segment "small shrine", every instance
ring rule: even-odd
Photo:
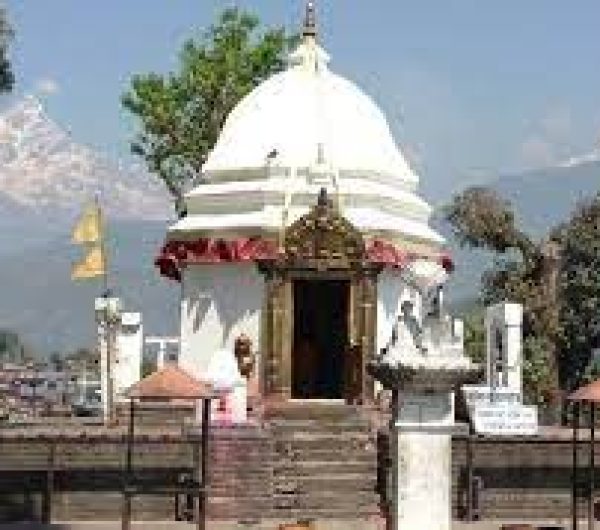
[[[444,239],[429,226],[431,207],[417,195],[419,179],[397,146],[382,111],[357,86],[329,70],[330,57],[319,42],[314,6],[309,2],[300,45],[290,56],[288,68],[261,83],[234,108],[204,165],[203,182],[185,196],[187,214],[169,228],[166,242],[155,263],[163,275],[181,283],[180,366],[201,380],[212,368],[215,356],[232,355],[242,337],[254,362],[244,370],[251,401],[267,404],[304,401],[361,404],[373,402],[379,387],[366,370],[368,362],[388,343],[391,329],[408,302],[419,326],[425,299],[406,271],[420,268],[438,276],[451,270],[452,264],[444,249]]]

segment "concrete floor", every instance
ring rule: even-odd
[[[63,523],[56,523],[48,526],[36,524],[0,524],[0,530],[112,530],[120,530],[121,526],[120,522],[67,522]],[[352,522],[348,521],[330,521],[326,522],[317,522],[314,530],[383,530],[381,526],[374,523],[363,521]],[[264,521],[259,524],[246,524],[242,525],[235,522],[211,522],[207,524],[207,530],[278,530],[279,526],[277,522]],[[185,523],[167,522],[138,522],[132,524],[132,530],[195,530],[195,525]],[[523,523],[523,521],[482,521],[473,523],[454,522],[451,530],[499,530],[503,524],[514,523]],[[538,527],[570,529],[570,521],[529,521],[528,523]],[[579,530],[588,530],[587,522],[580,521]],[[600,523],[596,523],[595,528],[600,529]]]

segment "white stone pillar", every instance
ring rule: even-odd
[[[522,331],[523,309],[520,304],[503,302],[487,308],[486,313],[487,357],[486,370],[486,380],[488,385],[493,388],[502,387],[508,388],[522,395]]]
[[[116,339],[116,349],[115,354],[116,362],[114,368],[114,391],[117,401],[126,401],[124,395],[126,390],[141,379],[141,367],[143,351],[143,326],[141,313],[129,312],[125,312],[121,314],[121,325],[118,331]]]
[[[100,376],[101,400],[104,422],[107,423],[110,419],[110,402],[108,394],[109,382],[109,372],[108,345],[107,337],[108,333],[105,325],[101,323],[98,326],[98,346],[100,354]]]
[[[163,340],[158,343],[159,347],[157,357],[157,368],[158,370],[162,370],[164,368],[166,359],[167,351],[167,345],[166,341]]]
[[[100,354],[101,376],[101,396],[103,411],[104,423],[110,423],[114,418],[115,387],[114,383],[117,342],[116,337],[117,332],[120,325],[121,313],[121,302],[119,298],[106,298],[103,297],[95,299],[95,313],[98,326],[98,346]]]
[[[452,450],[451,435],[454,423],[453,393],[441,393],[430,395],[408,395],[401,398],[399,417],[392,429],[392,514],[393,530],[417,529],[422,530],[450,530],[452,518],[451,507],[451,454]]]

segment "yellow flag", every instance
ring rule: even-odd
[[[102,247],[100,245],[92,248],[84,258],[83,260],[73,266],[71,277],[73,280],[94,278],[105,274],[105,264]]]
[[[101,213],[98,205],[94,204],[87,207],[83,214],[73,229],[72,240],[75,243],[95,243],[100,241],[102,237],[102,226]]]

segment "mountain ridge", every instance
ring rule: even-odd
[[[81,257],[81,249],[70,244],[70,230],[83,205],[100,190],[107,215],[112,281],[127,310],[143,311],[145,330],[153,334],[178,334],[180,286],[160,276],[153,263],[173,216],[170,202],[161,184],[152,175],[118,163],[113,164],[104,156],[76,143],[48,117],[37,100],[27,100],[0,115],[0,294],[0,328],[16,330],[37,352],[67,351],[94,343],[93,299],[100,291],[99,282],[73,283],[69,277],[72,263]],[[600,190],[600,162],[591,155],[556,167],[501,177],[489,183],[490,187],[512,202],[520,224],[533,238],[541,238],[551,227],[568,218],[578,202]],[[446,236],[457,267],[447,289],[449,301],[457,303],[476,297],[481,272],[492,262],[493,256],[486,252],[461,249],[451,237],[449,227],[439,220],[436,227]]]
[[[68,133],[48,116],[39,100],[32,96],[27,96],[0,114],[0,195],[30,212],[44,212],[49,208],[66,213],[76,212],[87,202],[98,196],[109,215],[116,218],[131,218],[158,219],[168,217],[170,210],[170,202],[164,187],[151,175],[140,167],[112,161],[105,156],[86,146],[73,141]]]

